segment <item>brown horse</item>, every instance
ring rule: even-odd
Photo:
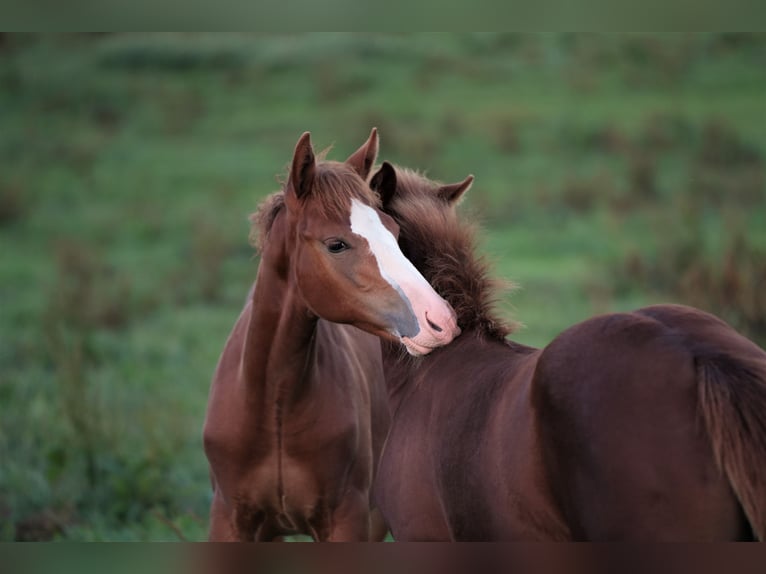
[[[411,355],[423,354],[450,341],[458,333],[454,313],[400,252],[395,239],[397,225],[378,209],[378,201],[365,182],[377,153],[377,134],[374,129],[368,141],[344,163],[316,160],[308,133],[299,138],[285,188],[265,201],[254,219],[259,228],[260,265],[251,295],[224,348],[212,384],[204,431],[204,444],[214,490],[210,521],[210,540],[269,540],[283,535],[306,534],[317,540],[367,540],[370,536],[370,486],[389,421],[378,336],[403,343]]]
[[[392,414],[391,427],[380,465],[374,496],[396,540],[734,540],[766,537],[766,353],[716,317],[686,306],[662,305],[596,317],[568,329],[541,351],[506,340],[511,328],[492,314],[493,287],[483,263],[475,257],[472,229],[458,220],[453,206],[473,180],[442,187],[412,172],[384,164],[370,182],[400,227],[400,246],[406,255],[456,311],[463,334],[451,344],[415,361],[403,357],[390,344],[384,343],[384,361]]]

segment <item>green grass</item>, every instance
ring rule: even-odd
[[[501,306],[526,326],[513,337],[526,344],[544,345],[563,329],[594,314],[663,301],[689,302],[719,313],[762,344],[766,341],[766,302],[757,287],[766,283],[766,203],[763,160],[766,149],[766,35],[645,35],[371,34],[281,35],[133,35],[11,36],[0,57],[0,328],[0,539],[154,540],[205,537],[210,491],[200,437],[209,383],[219,353],[255,275],[257,262],[248,243],[248,215],[277,184],[301,132],[311,130],[316,147],[334,146],[331,157],[340,160],[360,145],[374,124],[381,130],[381,158],[426,170],[431,177],[454,182],[473,172],[477,179],[464,205],[485,223],[480,244],[500,275],[521,285]]]

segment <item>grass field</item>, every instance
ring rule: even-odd
[[[422,169],[435,178],[453,182],[474,173],[477,179],[463,207],[483,221],[482,246],[500,275],[521,285],[502,306],[526,327],[513,336],[525,344],[544,345],[562,329],[594,314],[663,301],[690,303],[721,315],[761,344],[766,344],[766,203],[764,160],[766,147],[766,35],[645,36],[464,34],[372,35],[182,35],[0,36],[0,539],[111,540],[204,539],[210,490],[200,438],[210,376],[258,265],[248,241],[248,215],[277,184],[299,135],[309,129],[317,147],[334,146],[329,157],[343,160],[377,125],[381,138],[381,158]]]

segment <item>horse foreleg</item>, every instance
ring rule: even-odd
[[[383,541],[388,533],[389,532],[389,528],[385,521],[382,514],[379,509],[375,508],[370,512],[370,534],[369,541]]]
[[[321,541],[348,541],[370,541],[371,525],[369,503],[369,497],[367,493],[353,493],[346,496],[334,510],[329,517],[326,539],[319,535]]]
[[[241,539],[237,530],[234,525],[233,515],[220,494],[216,491],[212,502],[210,514],[210,522],[208,538],[209,542],[227,542],[240,541]]]

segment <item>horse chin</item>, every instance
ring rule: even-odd
[[[402,337],[401,342],[405,347],[408,353],[413,356],[421,356],[425,355],[429,353],[433,350],[433,347],[428,347],[421,344],[417,343],[413,340],[407,337]]]

